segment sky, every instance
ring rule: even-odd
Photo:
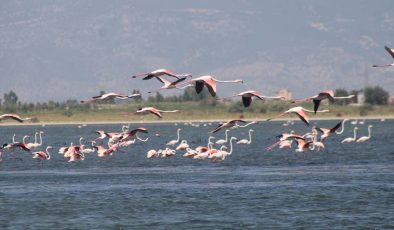
[[[165,68],[177,73],[190,73],[194,76],[210,75],[222,80],[243,79],[245,84],[225,84],[218,86],[218,95],[224,97],[247,90],[256,90],[265,95],[273,94],[279,89],[288,88],[295,98],[311,96],[323,90],[341,88],[349,90],[378,85],[394,95],[394,68],[372,68],[372,64],[386,64],[394,62],[392,58],[384,49],[385,45],[394,47],[394,1],[388,0],[375,1],[355,0],[342,1],[338,0],[325,1],[315,0],[272,1],[220,0],[191,1],[175,0],[160,1],[146,0],[135,1],[75,0],[9,1],[0,1],[0,96],[12,90],[16,92],[22,102],[63,101],[69,99],[81,100],[97,95],[100,91],[130,93],[134,88],[146,92],[162,86],[157,80],[145,81],[130,78],[133,74]],[[168,95],[180,93],[176,90],[162,92]]]

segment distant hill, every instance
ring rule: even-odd
[[[78,1],[74,0],[62,1],[0,1],[0,94],[14,90],[22,101],[64,100],[70,98],[82,99],[95,95],[100,91],[128,92],[140,88],[143,92],[160,86],[159,82],[129,79],[133,73],[143,72],[165,67],[180,73],[191,73],[195,76],[210,74],[220,79],[242,78],[247,82],[243,85],[219,85],[219,94],[223,96],[248,89],[255,89],[270,95],[279,88],[289,88],[295,97],[311,96],[322,89],[333,88],[358,89],[368,85],[379,85],[394,94],[394,69],[381,69],[371,68],[371,64],[390,63],[394,61],[384,50],[383,45],[394,46],[394,4],[392,0],[376,1],[311,1],[307,0],[291,1],[191,1],[172,0],[159,4],[155,1]]]

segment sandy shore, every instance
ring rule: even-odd
[[[84,125],[107,124],[152,124],[175,123],[196,123],[201,122],[205,123],[214,122],[221,122],[226,120],[216,119],[206,120],[160,120],[154,121],[150,120],[132,121],[121,121],[123,120],[115,121],[102,121],[82,122],[78,121],[68,122],[50,122],[28,123],[29,122],[23,123],[14,123],[8,122],[4,123],[0,123],[0,126],[31,126],[54,125]],[[310,118],[310,121],[327,120],[341,120],[346,118],[352,120],[383,120],[394,119],[394,116],[370,116],[368,117],[330,117]],[[278,118],[271,121],[289,121],[287,120],[295,121],[300,119],[294,117],[289,118]],[[253,121],[262,122],[267,120],[265,119],[243,119],[246,121]]]

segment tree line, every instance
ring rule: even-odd
[[[62,110],[66,111],[73,110],[84,111],[97,109],[102,104],[113,104],[124,103],[123,101],[114,99],[108,99],[88,104],[81,104],[78,100],[70,99],[63,102],[56,102],[51,100],[47,102],[25,103],[20,101],[16,93],[12,90],[9,92],[4,94],[2,99],[0,99],[0,110],[7,113],[20,112],[25,113],[39,111],[47,111]],[[137,97],[130,100],[136,103],[142,103],[146,102],[150,103],[173,102],[183,102],[198,101],[205,105],[215,106],[217,102],[217,97],[211,97],[209,93],[205,88],[200,94],[196,94],[194,88],[186,88],[181,95],[177,95],[165,96],[159,92],[150,95],[145,99]],[[357,96],[349,100],[338,100],[334,103],[341,105],[345,105],[351,103],[360,103],[358,100],[360,94],[364,94],[364,103],[371,105],[387,105],[389,102],[389,93],[379,86],[372,87],[367,87],[361,90],[354,90],[348,91],[344,89],[336,89],[334,93],[337,96],[347,96],[353,94]],[[138,90],[133,90],[132,94],[141,92]],[[100,94],[104,94],[105,92],[101,90]]]

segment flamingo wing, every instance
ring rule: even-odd
[[[197,94],[201,93],[202,89],[203,91],[204,86],[204,82],[202,81],[196,81],[195,84],[195,89]]]
[[[342,126],[342,122],[339,122],[337,125],[332,128],[331,128],[329,132],[331,133],[335,133],[337,129],[338,129]]]
[[[300,110],[301,111],[296,112],[296,114],[308,127],[309,125],[309,121],[307,116],[304,111]]]
[[[160,118],[162,118],[162,117],[161,113],[157,110],[156,109],[152,109],[148,111]]]
[[[242,96],[242,100],[243,104],[245,107],[249,107],[252,101],[252,97],[244,96]]]
[[[385,46],[386,51],[394,58],[394,49],[388,48],[390,47]]]
[[[211,95],[211,96],[215,97],[216,95],[216,83],[212,78],[210,79],[206,79],[205,82],[206,85]]]
[[[314,106],[314,112],[316,115],[317,110],[318,110],[321,100],[319,99],[315,99],[313,100]]]
[[[215,133],[222,129],[224,127],[223,124],[220,124],[217,126],[218,127],[213,130],[209,131],[211,133]]]

